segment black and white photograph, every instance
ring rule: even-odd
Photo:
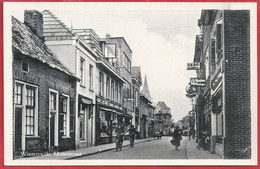
[[[39,2],[4,2],[4,63],[5,87],[4,100],[5,104],[4,123],[5,165],[164,165],[257,165],[257,160],[257,23],[256,3],[149,3],[126,2],[122,3],[80,2],[69,3]]]

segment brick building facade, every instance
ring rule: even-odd
[[[250,18],[249,11],[239,10],[202,10],[198,24],[201,30],[201,34],[196,37],[194,61],[200,63],[200,68],[197,72],[197,78],[205,81],[205,86],[197,86],[197,93],[194,104],[194,110],[196,113],[196,124],[197,136],[200,137],[200,131],[206,131],[210,137],[209,147],[211,152],[219,154],[224,158],[251,158],[250,150],[251,144],[251,120],[250,97]]]
[[[21,156],[21,152],[45,152],[60,151],[74,149],[75,131],[74,112],[75,104],[75,84],[77,79],[57,58],[47,47],[42,39],[42,33],[37,27],[41,27],[42,23],[31,24],[35,19],[42,18],[41,12],[33,11],[25,11],[25,24],[22,23],[15,18],[12,18],[12,29],[13,77],[13,129],[13,148],[14,156]]]

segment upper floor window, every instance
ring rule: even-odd
[[[100,95],[104,96],[104,76],[102,72],[100,72],[99,77],[99,91]]]
[[[85,84],[84,80],[85,82],[84,76],[85,68],[84,63],[85,65],[85,61],[82,57],[80,60],[80,76],[81,80],[80,84],[83,85]]]
[[[131,71],[131,62],[126,54],[124,52],[123,61],[123,65],[130,73]]]
[[[111,84],[111,99],[114,100],[115,98],[114,91],[114,86],[115,88],[114,83],[114,81],[112,81]]]
[[[135,106],[138,107],[138,97],[139,99],[138,94],[138,90],[136,90],[135,93]]]
[[[123,86],[119,85],[119,103],[123,102],[122,101],[122,87]]]
[[[206,68],[205,72],[206,80],[208,79],[209,73],[209,47],[207,47],[205,54],[205,70]]]
[[[22,61],[22,71],[27,72],[29,72],[29,66],[28,62],[24,61]]]
[[[220,21],[217,21],[216,26],[216,46],[217,60],[222,57],[223,43],[223,31],[222,20],[218,20]]]
[[[93,65],[90,64],[89,67],[89,89],[92,90],[93,90]]]
[[[118,85],[119,84],[115,83],[115,101],[118,101]]]
[[[211,67],[213,71],[215,67],[215,62],[216,64],[215,59],[215,51],[216,53],[215,46],[215,41],[216,41],[214,36],[211,40]]]
[[[107,98],[110,98],[110,81],[109,77],[107,77],[106,82],[106,94]]]

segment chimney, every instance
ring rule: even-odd
[[[110,34],[106,34],[106,39],[108,39],[109,40],[111,36]]]
[[[43,17],[41,13],[39,11],[35,10],[25,10],[24,15],[24,21],[25,25],[27,25],[32,31],[32,32],[42,39],[43,39]]]

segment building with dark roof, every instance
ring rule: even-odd
[[[14,158],[23,154],[22,152],[48,152],[68,150],[75,148],[75,135],[74,131],[75,127],[75,110],[75,84],[78,79],[57,57],[45,44],[42,37],[42,14],[36,11],[25,11],[25,23],[21,22],[12,16],[12,52],[13,60],[12,64],[13,82],[13,152]]]

